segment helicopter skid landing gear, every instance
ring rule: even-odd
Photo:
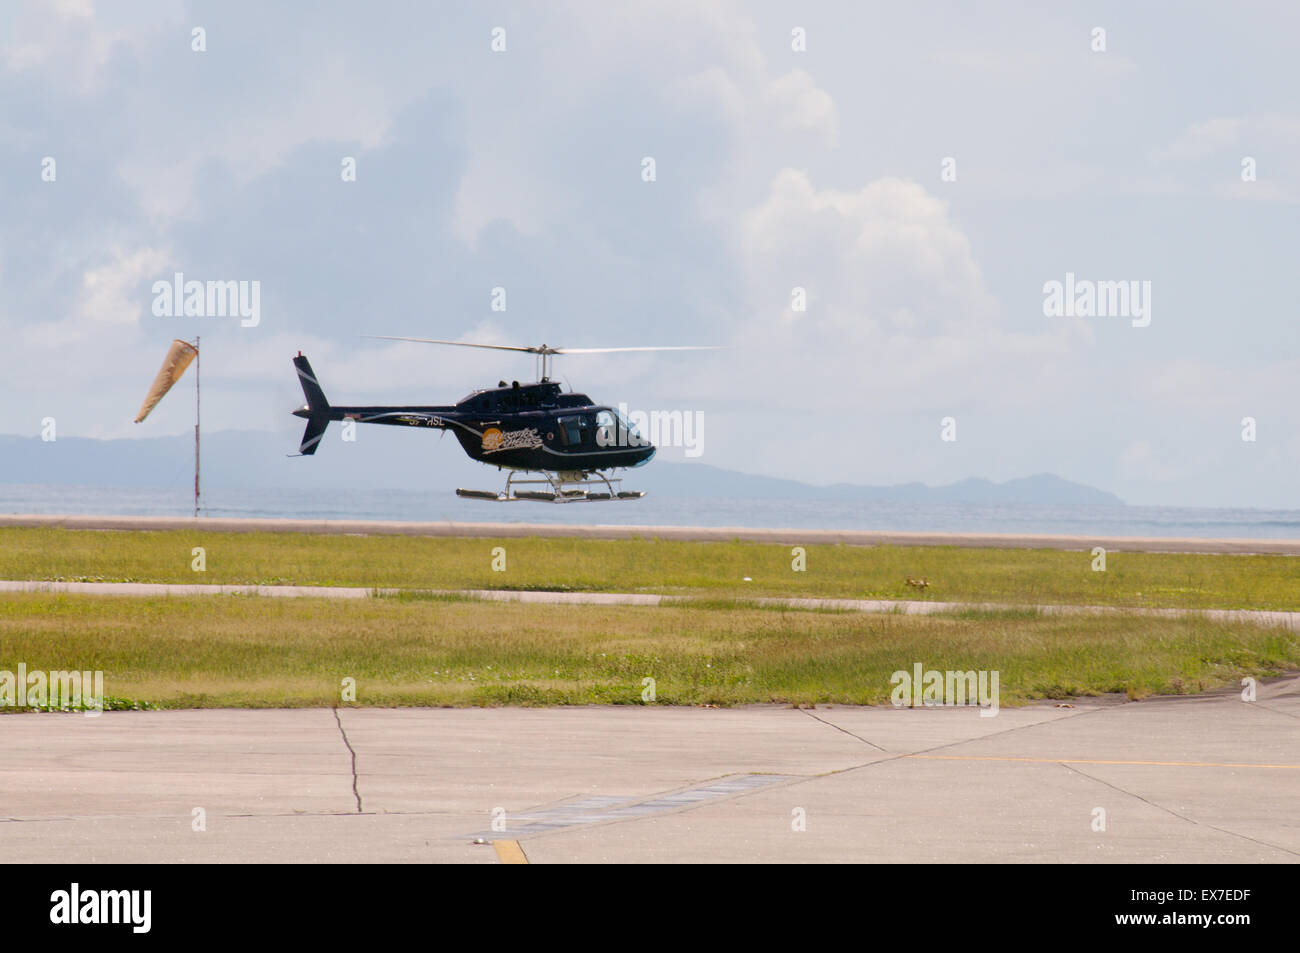
[[[599,471],[581,472],[563,472],[541,471],[542,479],[518,479],[519,474],[535,471],[512,471],[507,478],[505,489],[500,493],[459,488],[455,492],[463,498],[500,502],[519,501],[531,501],[561,503],[633,500],[645,497],[645,491],[623,491],[616,488],[622,478],[610,478]],[[519,485],[546,486],[547,490],[515,489]]]

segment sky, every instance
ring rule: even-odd
[[[328,3],[293,4],[51,1],[0,6],[0,432],[36,436],[53,417],[59,436],[114,438],[186,433],[193,426],[193,396],[180,387],[142,425],[131,422],[172,338],[201,336],[204,428],[275,430],[292,450],[302,423],[288,415],[303,400],[289,358],[303,350],[335,403],[446,403],[500,379],[533,379],[530,357],[365,339],[366,334],[557,346],[725,345],[722,351],[559,357],[554,374],[605,404],[703,415],[700,463],[815,483],[1002,480],[1045,472],[1100,487],[1134,504],[1300,507],[1300,335],[1295,314],[1300,221],[1300,71],[1294,49],[1300,10],[1294,3],[1069,4],[777,2]],[[258,282],[258,317],[157,315],[155,281]],[[1051,309],[1051,282],[1131,288],[1129,307]],[[412,447],[435,480],[439,447]]]

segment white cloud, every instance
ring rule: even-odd
[[[118,46],[142,48],[140,31],[104,24],[93,0],[58,0],[47,2],[26,2],[13,14],[10,40],[0,48],[0,64],[15,75],[40,71],[41,81],[79,96],[88,96],[100,90],[104,80],[104,70]],[[142,23],[157,26],[171,18],[167,14],[175,11],[175,6],[153,4],[135,11]]]
[[[1254,115],[1234,117],[1217,117],[1193,123],[1171,142],[1154,152],[1157,159],[1196,159],[1215,154],[1229,148],[1243,148],[1247,150],[1267,144],[1276,144],[1292,149],[1300,145],[1300,117],[1284,115]]]
[[[794,134],[811,134],[819,137],[827,145],[833,146],[838,138],[838,117],[832,97],[824,90],[818,87],[811,75],[802,70],[793,70],[770,82],[767,87],[767,105],[774,115],[776,128],[782,132]]]
[[[132,338],[142,316],[148,314],[149,299],[140,293],[141,283],[161,275],[169,260],[169,252],[149,246],[127,250],[115,245],[108,253],[110,260],[82,271],[70,313],[43,314],[41,321],[14,322],[8,333],[16,335],[25,346],[45,352],[41,357],[27,363],[27,372],[35,372],[40,364],[47,362],[56,370],[66,367],[66,363],[56,360],[55,354],[71,345],[81,353],[105,354],[120,342],[125,331]],[[81,373],[69,368],[69,373]]]
[[[1171,140],[1150,153],[1152,161],[1159,170],[1163,186],[1152,182],[1152,191],[1178,192],[1267,201],[1300,202],[1300,188],[1295,184],[1300,172],[1300,116],[1273,113],[1230,117],[1215,117],[1193,123]],[[1242,181],[1242,163],[1249,157],[1253,161],[1255,180]]]
[[[536,56],[534,68],[566,103],[560,110],[538,110],[532,97],[503,98],[494,84],[485,90],[457,79],[452,82],[462,100],[468,162],[456,196],[455,234],[471,245],[486,224],[502,219],[528,235],[562,226],[590,179],[563,149],[562,165],[552,158],[557,143],[570,139],[608,151],[609,161],[625,162],[629,184],[636,181],[642,156],[682,150],[674,127],[688,124],[687,140],[707,116],[717,161],[728,162],[740,155],[771,154],[767,142],[785,148],[835,146],[839,136],[839,116],[833,99],[804,69],[785,70],[768,62],[750,12],[741,4],[676,2],[641,9],[580,3],[570,5],[564,15],[544,24],[533,24],[527,35],[539,52],[522,44],[488,62],[492,74],[519,76],[522,57]],[[627,100],[617,124],[591,129],[591,115],[600,113],[613,81]],[[688,182],[702,198],[719,183],[690,176],[698,170],[675,167],[675,181]],[[582,50],[584,70],[572,70],[573,50]]]
[[[1015,408],[1046,391],[1058,391],[1080,376],[1075,353],[1090,341],[1090,330],[1076,323],[1047,322],[1040,333],[1017,332],[1006,327],[962,230],[950,217],[946,204],[913,181],[879,179],[854,192],[816,188],[805,172],[786,168],[775,177],[767,197],[739,219],[736,244],[743,277],[743,318],[734,331],[735,354],[716,362],[710,391],[717,400],[739,393],[749,393],[754,415],[714,440],[754,469],[764,465],[752,455],[768,456],[774,439],[773,415],[789,415],[792,407],[805,407],[808,424],[781,427],[781,458],[796,461],[818,460],[831,479],[913,478],[943,452],[937,441],[939,415],[958,409],[973,414],[992,408]],[[937,439],[907,457],[906,469],[881,459],[879,436],[889,430],[897,441],[919,416]],[[796,287],[807,289],[808,311],[792,311],[791,292]],[[843,440],[826,440],[835,419],[851,428]]]
[[[126,253],[119,246],[112,249],[113,261],[89,270],[83,276],[81,297],[79,307],[80,317],[91,326],[114,325],[137,325],[143,312],[142,300],[138,292],[141,281],[161,275],[171,257],[168,251],[151,247],[140,248]]]
[[[777,175],[766,200],[740,218],[739,247],[751,307],[786,324],[863,335],[879,327],[920,327],[921,336],[931,337],[952,324],[983,324],[995,308],[964,235],[948,216],[945,203],[915,183],[894,179],[877,180],[856,192],[815,189],[805,172],[788,168]],[[790,291],[793,286],[806,287],[814,303],[805,317],[790,311]]]

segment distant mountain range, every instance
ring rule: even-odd
[[[1124,505],[1123,501],[1113,494],[1049,474],[1043,474],[997,483],[979,478],[969,478],[948,485],[932,486],[917,482],[884,486],[873,486],[844,483],[816,486],[797,481],[735,472],[701,464],[665,464],[650,464],[643,479],[638,472],[637,484],[660,494],[686,497],[725,496],[748,499],[813,499],[839,501],[954,502],[989,504],[1007,503]]]
[[[404,430],[379,428],[359,434],[355,442],[343,442],[337,433],[327,435],[316,460],[288,458],[297,449],[298,427],[291,432],[221,431],[203,435],[202,474],[204,486],[212,488],[295,487],[363,491],[374,489],[450,489],[461,486],[497,489],[503,480],[493,471],[466,459],[453,440],[435,448],[436,438],[424,433],[425,446]],[[939,487],[912,482],[884,487],[839,483],[827,486],[731,471],[704,464],[659,461],[637,471],[627,485],[666,497],[800,500],[1124,505],[1116,495],[1046,473],[997,483],[975,477]],[[193,480],[193,439],[189,436],[103,440],[67,436],[47,443],[37,437],[0,436],[0,483],[143,487],[188,485]]]

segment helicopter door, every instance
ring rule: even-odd
[[[578,448],[589,442],[591,429],[590,419],[587,415],[561,416],[557,421],[559,441],[562,447]]]

